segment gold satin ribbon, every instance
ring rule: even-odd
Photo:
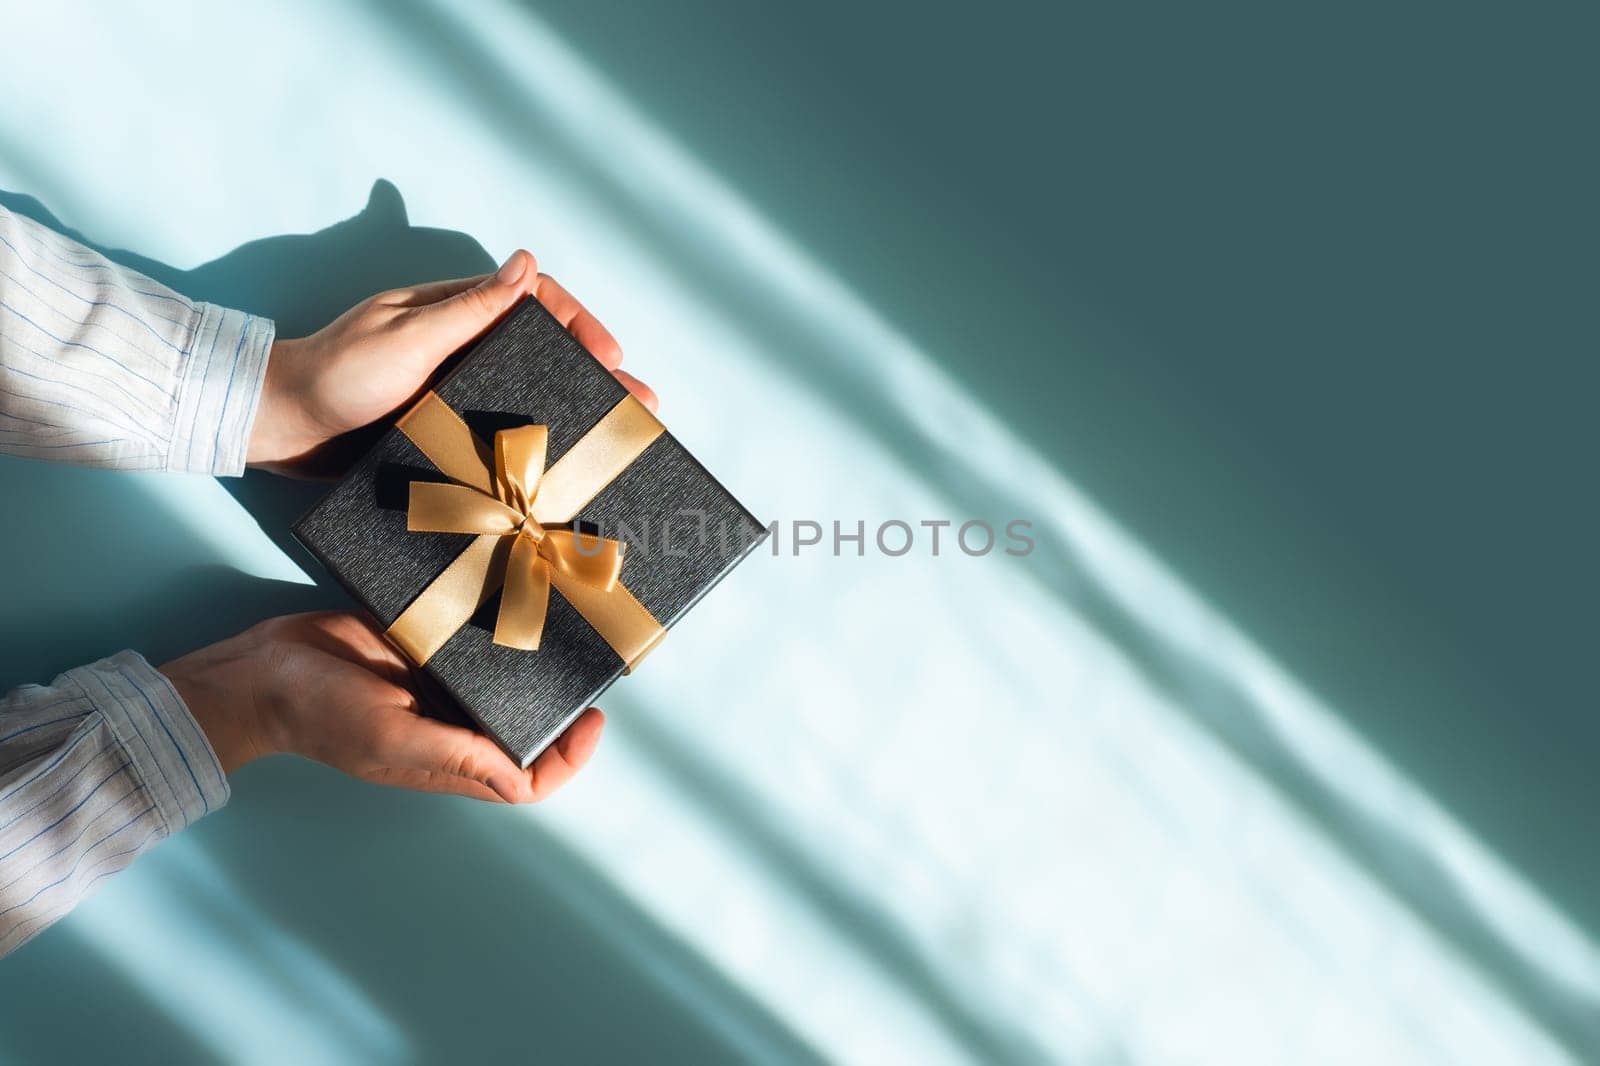
[[[497,432],[492,450],[431,390],[396,425],[452,483],[411,482],[407,530],[476,534],[476,539],[415,599],[387,630],[388,637],[421,666],[499,589],[505,587],[494,633],[496,645],[537,651],[553,585],[632,669],[662,639],[665,630],[619,581],[625,546],[615,540],[547,526],[569,522],[585,504],[636,460],[664,429],[649,411],[630,395],[611,410],[553,465],[545,468],[548,428],[538,424]]]

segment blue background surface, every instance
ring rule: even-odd
[[[759,513],[777,520],[1032,519],[1040,548],[1026,559],[796,557],[754,559],[606,704],[613,722],[596,764],[563,796],[530,814],[378,791],[289,759],[248,767],[228,809],[168,844],[0,968],[0,1052],[17,1059],[432,1061],[521,1051],[567,1060],[1583,1061],[1600,1056],[1600,850],[1594,843],[1595,438],[1593,16],[1564,9],[1347,5],[1317,13],[1253,5],[939,11],[819,3],[786,12],[747,5],[435,4],[419,0],[222,13],[177,5],[13,13],[1,86],[0,179],[7,206],[51,221],[192,296],[266,314],[297,336],[382,287],[477,272],[524,245],[612,326],[671,427]],[[117,475],[5,461],[0,686],[22,683],[130,645],[158,661],[275,613],[337,601],[309,584],[282,532],[318,490],[255,476],[237,482]]]

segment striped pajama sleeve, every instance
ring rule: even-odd
[[[244,470],[247,443],[275,330],[271,321],[187,298],[0,206],[0,454],[128,470],[146,469],[236,475]],[[50,686],[26,685],[0,697],[0,955],[10,951],[61,917],[101,881],[126,866],[145,850],[227,801],[230,789],[205,736],[170,683],[137,654],[125,652],[58,676]]]
[[[0,453],[118,469],[152,469],[230,475],[243,473],[248,438],[274,333],[272,321],[207,303],[197,303],[30,220],[0,207]]]
[[[145,850],[224,803],[230,794],[226,778],[207,740],[168,681],[135,652],[126,652],[62,674],[49,686],[25,685],[0,698],[0,955],[9,952],[65,914],[104,879],[127,866]]]

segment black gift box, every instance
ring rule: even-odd
[[[620,580],[660,624],[668,629],[762,540],[765,528],[670,435],[662,432],[635,461],[580,510],[573,524],[628,545]],[[501,594],[497,593],[431,657],[424,670],[483,730],[525,766],[625,671],[623,660],[553,587],[540,648],[531,652],[502,647],[491,641]],[[410,482],[447,480],[401,431],[391,428],[345,478],[295,525],[294,534],[386,628],[474,538],[468,534],[408,532],[406,508]],[[535,299],[528,298],[463,357],[433,389],[487,443],[498,430],[536,423],[549,426],[548,461],[553,464],[628,393]]]

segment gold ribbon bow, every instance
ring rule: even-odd
[[[569,522],[584,505],[632,463],[664,429],[631,395],[614,407],[558,461],[546,469],[547,426],[533,425],[497,432],[492,452],[437,395],[429,391],[396,425],[452,483],[411,482],[407,520],[409,531],[477,534],[476,539],[404,610],[386,633],[416,663],[424,665],[496,590],[505,587],[494,633],[495,644],[525,650],[538,649],[553,585],[632,669],[664,635],[664,629],[619,581],[625,546],[615,540],[548,527]]]

